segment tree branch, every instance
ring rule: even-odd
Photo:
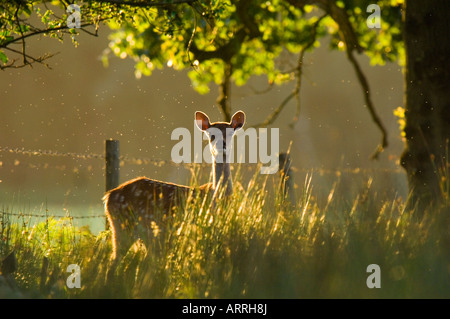
[[[262,122],[258,124],[250,126],[256,128],[262,127],[265,127],[272,124],[276,119],[280,113],[287,104],[295,95],[295,91],[294,91],[289,94],[275,110]]]
[[[230,103],[231,85],[232,65],[230,61],[224,61],[224,78],[219,88],[220,93],[218,98],[217,102],[224,116],[225,121],[231,121],[231,107]]]
[[[216,49],[212,51],[208,51],[197,48],[194,41],[189,41],[191,42],[189,47],[191,52],[194,54],[195,58],[200,62],[213,59],[218,59],[226,61],[230,60],[238,51],[240,47],[247,35],[245,28],[241,28],[240,30],[236,32],[234,36],[226,43],[220,46]]]
[[[295,125],[299,118],[301,109],[300,96],[301,83],[303,71],[303,61],[306,51],[310,49],[314,44],[316,40],[317,34],[317,29],[319,25],[323,18],[324,18],[328,15],[324,13],[313,25],[312,32],[312,36],[309,42],[301,49],[298,60],[297,69],[297,73],[296,77],[297,79],[297,83],[294,91],[297,102],[296,112],[293,121],[288,125],[293,129]]]
[[[363,53],[363,48],[359,44],[357,37],[351,24],[347,13],[345,8],[341,8],[337,6],[336,1],[332,0],[287,0],[290,4],[298,8],[302,8],[306,5],[316,5],[327,13],[339,26],[339,30],[340,34],[344,41],[352,50],[355,49],[360,53]]]
[[[41,34],[53,32],[58,31],[62,31],[70,29],[67,25],[63,25],[63,26],[58,27],[50,29],[50,28],[46,29],[42,29],[36,30],[32,32],[13,39],[9,41],[7,41],[2,44],[0,44],[0,48],[5,48],[9,45],[16,42],[21,41],[29,37],[35,36]],[[105,21],[109,19],[107,18],[100,18],[99,20],[95,22],[82,24],[80,27],[80,29],[97,24],[99,22]]]
[[[384,126],[376,112],[370,96],[370,89],[366,78],[353,54],[352,48],[347,47],[347,56],[353,67],[356,73],[359,82],[362,88],[364,95],[365,102],[370,113],[372,119],[380,130],[382,134],[382,138],[381,142],[377,147],[375,151],[370,158],[373,159],[378,159],[379,155],[388,145],[387,132]]]
[[[371,156],[371,159],[377,159],[379,155],[388,145],[387,132],[376,112],[370,96],[370,89],[366,78],[353,54],[354,49],[359,53],[362,53],[363,49],[359,44],[356,34],[349,20],[347,12],[342,8],[338,7],[334,0],[288,0],[288,2],[297,7],[300,8],[307,4],[318,6],[330,15],[339,26],[340,33],[346,45],[347,56],[355,71],[359,82],[364,92],[364,98],[372,119],[375,123],[382,133],[382,138],[381,142],[377,147],[375,151]]]
[[[42,62],[54,56],[59,53],[51,54],[47,54],[43,56],[36,58],[33,57],[29,55],[22,51],[23,52],[7,47],[3,49],[25,56],[24,57],[24,59],[27,58],[34,62],[42,64],[46,67],[50,69],[52,68],[48,65],[49,64]],[[27,66],[25,65],[29,65],[33,64],[27,61],[25,64],[25,62],[21,65],[17,66],[13,64],[12,64],[5,66],[1,66],[0,69],[13,68],[19,68]]]
[[[26,39],[30,37],[42,34],[56,32],[61,31],[67,34],[66,30],[71,29],[66,25],[55,28],[37,29],[33,27],[33,31],[26,34],[22,33],[20,21],[17,16],[16,20],[17,26],[20,31],[20,36],[0,44],[0,48],[22,55],[23,59],[22,65],[16,65],[15,63],[16,59],[12,59],[13,63],[9,63],[6,65],[0,66],[0,69],[3,70],[7,68],[18,68],[26,66],[31,64],[27,59],[44,65],[48,68],[51,67],[47,64],[42,62],[54,56],[56,54],[49,54],[36,58],[26,54]],[[87,33],[93,36],[97,36],[97,27],[94,34],[85,29],[86,27],[96,25],[100,22],[108,20],[108,18],[101,18],[93,22],[85,23],[80,26],[79,30]],[[9,48],[8,46],[17,42],[21,42],[22,46],[21,52],[17,50]]]
[[[167,7],[172,5],[185,4],[191,4],[196,2],[199,0],[173,0],[170,2],[165,2],[143,1],[134,1],[114,0],[98,0],[95,2],[103,3],[121,5],[125,5],[133,7],[142,7],[146,8],[155,7]]]
[[[257,128],[267,126],[273,123],[284,108],[293,97],[296,97],[297,101],[297,107],[295,116],[293,121],[290,125],[291,129],[298,120],[300,113],[301,108],[300,99],[301,80],[302,74],[303,60],[305,52],[313,46],[316,40],[317,33],[317,29],[319,25],[323,18],[324,18],[328,15],[324,14],[312,25],[311,38],[302,48],[300,51],[298,59],[297,66],[295,69],[297,81],[294,89],[268,117],[261,123],[252,126]]]
[[[22,37],[22,51],[23,61],[23,65],[27,65],[28,63],[26,59],[27,56],[25,52],[26,48],[25,41],[23,38],[23,32],[21,27],[20,20],[18,16],[18,11],[19,13],[20,6],[18,6],[14,14],[15,19],[15,23],[16,23],[20,33]]]

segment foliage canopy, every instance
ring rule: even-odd
[[[177,70],[187,69],[194,89],[203,94],[209,92],[211,82],[220,86],[219,106],[226,120],[232,115],[229,97],[230,84],[243,85],[254,75],[266,75],[269,87],[294,80],[298,82],[295,89],[261,125],[267,125],[273,122],[286,104],[293,98],[297,97],[297,110],[294,123],[300,112],[300,89],[303,57],[305,52],[319,46],[323,37],[331,49],[345,51],[358,76],[367,105],[375,123],[384,134],[378,152],[387,145],[386,132],[373,107],[369,94],[369,86],[354,55],[354,51],[368,55],[372,64],[382,64],[386,61],[399,61],[402,65],[404,58],[404,47],[402,42],[401,19],[403,0],[377,0],[381,21],[379,28],[369,28],[368,20],[372,19],[372,12],[368,8],[372,1],[364,0],[274,0],[269,1],[191,0],[154,1],[146,0],[120,0],[74,1],[79,7],[79,28],[69,28],[68,22],[73,22],[78,13],[67,9],[72,4],[68,1],[45,1],[17,0],[0,2],[0,68],[21,67],[37,63],[46,64],[49,54],[36,57],[30,56],[26,50],[26,38],[35,35],[43,35],[63,40],[64,35],[70,36],[75,45],[78,33],[86,32],[96,36],[100,23],[106,23],[112,31],[109,37],[111,41],[103,56],[103,62],[106,66],[111,53],[123,59],[128,57],[135,60],[135,77],[149,76],[155,68],[171,67]]]

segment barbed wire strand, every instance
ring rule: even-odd
[[[63,152],[51,150],[27,150],[23,148],[15,148],[0,146],[0,152],[5,152],[33,156],[69,157],[75,159],[98,159],[105,160],[105,154],[85,153]],[[402,174],[405,172],[400,168],[351,168],[335,169],[313,168],[307,168],[295,169],[294,167],[294,172],[318,173],[321,174],[338,175],[343,173],[354,174],[380,172]],[[158,167],[162,167],[165,165],[170,165],[180,167],[182,166],[188,169],[192,168],[192,164],[202,167],[210,167],[210,163],[176,163],[172,161],[152,158],[145,158],[131,157],[127,155],[123,155],[118,158],[123,164],[125,163],[137,165],[153,165]],[[28,165],[32,168],[38,168],[43,165]],[[235,163],[242,165],[242,164],[253,165],[257,163]],[[48,168],[47,162],[42,167],[44,168]],[[62,167],[61,170],[65,170],[65,167]]]
[[[82,160],[96,159],[105,160],[105,154],[87,153],[63,152],[51,150],[28,150],[24,148],[15,148],[0,146],[0,152],[4,152],[32,156],[68,157],[74,159],[84,159]],[[345,173],[348,174],[355,174],[379,172],[394,173],[405,173],[399,168],[395,169],[385,168],[374,168],[370,169],[356,168],[334,169],[312,168],[303,168],[299,169],[293,168],[294,172],[310,173],[322,175],[334,175],[339,176]],[[165,165],[183,166],[187,168],[192,168],[192,163],[176,163],[172,161],[166,160],[147,158],[139,158],[125,155],[119,157],[120,162],[138,165],[154,165],[158,167],[161,167]],[[0,211],[0,214],[9,216],[43,218],[59,218],[80,219],[101,218],[105,218],[105,214],[97,215],[76,216],[66,215],[34,214],[20,213],[16,213]],[[38,164],[29,164],[29,167],[34,168],[43,168],[47,169],[49,167],[48,163]],[[200,166],[210,166],[210,163],[194,163]],[[240,165],[250,164],[254,165],[255,163],[235,163]],[[65,170],[65,165],[63,165],[63,170]],[[60,169],[60,166],[55,167]]]
[[[23,155],[34,156],[66,157],[74,159],[82,159],[86,160],[91,159],[96,159],[105,160],[105,155],[96,153],[86,153],[64,152],[57,151],[51,150],[27,150],[24,148],[15,148],[0,146],[0,152],[4,152]],[[161,167],[168,164],[176,166],[184,166],[189,167],[192,163],[176,163],[172,161],[152,158],[145,158],[131,157],[127,155],[123,155],[119,157],[119,160],[125,163],[137,165],[153,165],[159,167]],[[206,163],[198,163],[200,166]]]
[[[34,156],[45,156],[64,157],[68,157],[78,159],[100,159],[104,160],[105,156],[102,154],[86,153],[62,152],[50,150],[27,150],[23,148],[0,147],[0,152],[6,152],[25,155]]]
[[[105,214],[97,215],[76,216],[68,215],[62,215],[44,214],[40,214],[20,213],[16,213],[0,211],[0,214],[3,215],[14,216],[21,217],[25,217],[46,218],[60,218],[79,219],[100,218],[105,218],[106,216]]]

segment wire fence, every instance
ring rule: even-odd
[[[107,154],[91,153],[86,153],[64,152],[52,150],[31,150],[23,148],[16,148],[4,146],[0,146],[0,152],[20,155],[24,155],[32,157],[61,157],[79,160],[101,160],[105,162],[107,159]],[[404,172],[400,167],[395,169],[387,168],[374,168],[370,169],[364,168],[348,168],[336,169],[314,168],[301,168],[299,169],[294,167],[292,172],[297,173],[319,174],[320,176],[329,175],[340,176],[344,174],[352,174],[356,175],[363,174],[385,173],[398,174],[404,174]],[[158,167],[162,167],[166,165],[172,165],[178,167],[192,168],[192,163],[176,163],[172,161],[162,159],[133,157],[125,155],[118,156],[120,163],[120,167],[126,164],[141,165],[152,165]],[[88,219],[105,218],[105,214],[78,216],[74,216],[67,214],[62,215],[46,214],[13,213],[13,212],[0,211],[1,215],[15,216],[18,217],[55,218]],[[51,167],[48,163],[28,163],[29,168],[42,168],[46,169]],[[56,165],[51,168],[59,170],[64,170],[68,167],[64,165]],[[204,166],[209,166],[212,164],[204,163],[195,163],[195,165]],[[92,166],[88,165],[88,170],[92,170]],[[14,165],[20,165],[16,161]]]
[[[22,148],[15,148],[0,146],[0,151],[1,152],[32,156],[36,156],[65,157],[75,159],[82,159],[87,160],[91,159],[106,160],[105,154],[91,153],[85,153],[63,152],[51,150],[29,150]],[[403,174],[404,170],[400,167],[396,168],[345,168],[337,169],[313,168],[295,168],[295,172],[317,173],[321,174],[336,175],[344,173],[349,174],[356,174],[380,172],[391,173],[399,173]],[[133,157],[126,155],[120,155],[121,167],[123,164],[144,165],[152,165],[158,167],[162,167],[166,165],[170,165],[178,167],[184,167],[188,168],[192,167],[193,163],[176,163],[170,160],[140,157]],[[47,168],[49,167],[48,163],[42,164],[31,164],[31,167],[40,167]],[[212,164],[204,163],[194,163],[196,165],[209,167]],[[58,170],[58,165],[54,167]],[[237,163],[240,164],[249,164],[247,163]],[[249,163],[253,165],[255,163]]]
[[[69,158],[75,160],[101,160],[104,164],[107,159],[107,154],[89,153],[64,152],[53,150],[44,150],[40,149],[34,150],[16,147],[0,146],[0,153],[4,153],[34,157],[48,157]],[[125,164],[140,165],[152,165],[156,167],[161,167],[166,165],[170,165],[178,167],[184,167],[188,168],[193,166],[187,163],[177,163],[168,160],[140,157],[134,157],[126,155],[119,155],[120,166],[124,166]],[[0,211],[3,219],[6,216],[42,218],[59,218],[82,219],[86,219],[105,218],[105,214],[75,216],[68,214],[64,214],[32,213]],[[66,165],[52,165],[47,162],[43,163],[27,163],[27,167],[35,169],[46,169],[50,168],[62,171],[67,169]],[[17,159],[15,159],[13,165],[16,166],[24,164]],[[88,170],[92,170],[92,165],[87,165]],[[0,162],[0,166],[2,166],[3,162]],[[197,165],[205,165],[200,163]]]
[[[105,154],[86,153],[63,152],[51,150],[29,150],[22,148],[15,148],[0,146],[0,152],[3,152],[16,154],[32,156],[39,156],[62,157],[66,157],[74,159],[82,159],[86,160],[93,159],[105,160]],[[160,167],[167,164],[177,165],[181,165],[183,164],[178,164],[171,161],[158,159],[132,157],[125,155],[118,158],[125,163],[128,163],[138,165],[149,165],[151,164]]]
[[[27,150],[23,148],[15,148],[0,146],[0,152],[5,152],[24,155],[35,156],[41,156],[64,157],[69,157],[73,159],[104,159],[106,155],[102,154],[95,154],[91,153],[89,154],[85,154],[69,152],[62,152],[51,150]]]
[[[0,215],[5,216],[27,217],[42,218],[59,218],[80,219],[86,219],[101,218],[105,218],[105,214],[91,215],[79,216],[75,216],[68,214],[63,215],[53,214],[39,214],[21,213],[23,212],[18,213],[14,213],[10,212],[0,211]]]

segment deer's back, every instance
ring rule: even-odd
[[[115,212],[125,212],[129,211],[135,214],[141,214],[152,213],[156,207],[167,210],[179,200],[182,196],[187,196],[191,189],[190,187],[155,180],[144,177],[140,177],[129,181],[106,193],[104,197],[105,207],[107,211],[111,214]]]

